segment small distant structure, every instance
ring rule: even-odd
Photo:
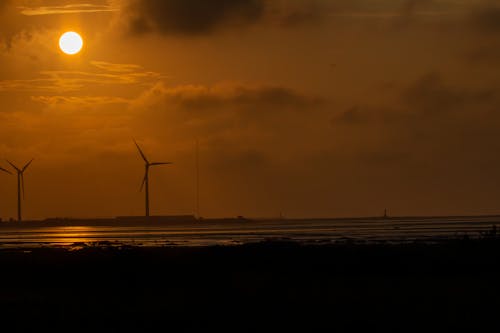
[[[197,220],[194,215],[168,215],[164,216],[149,216],[146,221],[161,222],[196,222]],[[145,216],[119,216],[115,218],[115,221],[129,223],[140,223],[145,221]]]

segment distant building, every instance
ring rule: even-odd
[[[115,218],[116,221],[125,222],[146,222],[144,221],[153,222],[193,222],[198,221],[194,215],[169,215],[167,216],[151,216],[147,217],[143,216],[119,216]]]

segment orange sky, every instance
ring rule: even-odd
[[[500,118],[499,114],[500,8],[494,1],[432,0],[352,0],[278,0],[157,0],[45,1],[1,0],[0,5],[0,166],[7,167],[6,158],[20,164],[36,158],[26,173],[26,197],[24,212],[25,218],[136,215],[143,214],[143,194],[138,192],[144,168],[132,140],[137,139],[151,160],[171,161],[176,164],[151,170],[151,214],[192,214],[195,208],[195,140],[200,142],[201,214],[205,216],[314,216],[357,216],[382,214],[385,207],[394,215],[469,214],[500,214]],[[3,219],[16,215],[15,177],[0,173],[0,215]],[[83,51],[74,57],[63,54],[58,47],[58,37],[67,30],[79,31],[85,42]]]

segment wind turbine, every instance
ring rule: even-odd
[[[7,161],[17,172],[17,185],[18,192],[17,190],[18,204],[18,221],[20,222],[22,221],[21,210],[21,191],[24,200],[24,192],[25,194],[24,185],[24,172],[32,162],[34,160],[32,159],[27,163],[25,164],[23,168],[19,168],[9,161],[7,159]]]
[[[142,190],[145,185],[145,216],[148,217],[150,216],[149,211],[149,168],[152,166],[164,165],[173,164],[170,162],[156,162],[150,163],[143,152],[140,147],[134,139],[134,142],[141,156],[145,163],[145,172],[142,184],[140,189],[142,192]]]

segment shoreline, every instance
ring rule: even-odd
[[[12,227],[16,228],[31,227],[77,226],[171,226],[196,225],[203,225],[241,223],[265,223],[274,222],[289,223],[306,222],[304,221],[316,222],[369,221],[405,222],[414,220],[425,221],[435,220],[440,221],[467,220],[492,219],[491,223],[496,223],[500,224],[500,215],[456,215],[416,216],[377,216],[355,217],[330,217],[300,218],[257,218],[240,216],[236,217],[210,218],[198,218],[193,215],[182,215],[176,216],[152,216],[148,218],[143,216],[121,216],[105,218],[49,218],[36,220],[14,221],[0,221],[0,229]]]

